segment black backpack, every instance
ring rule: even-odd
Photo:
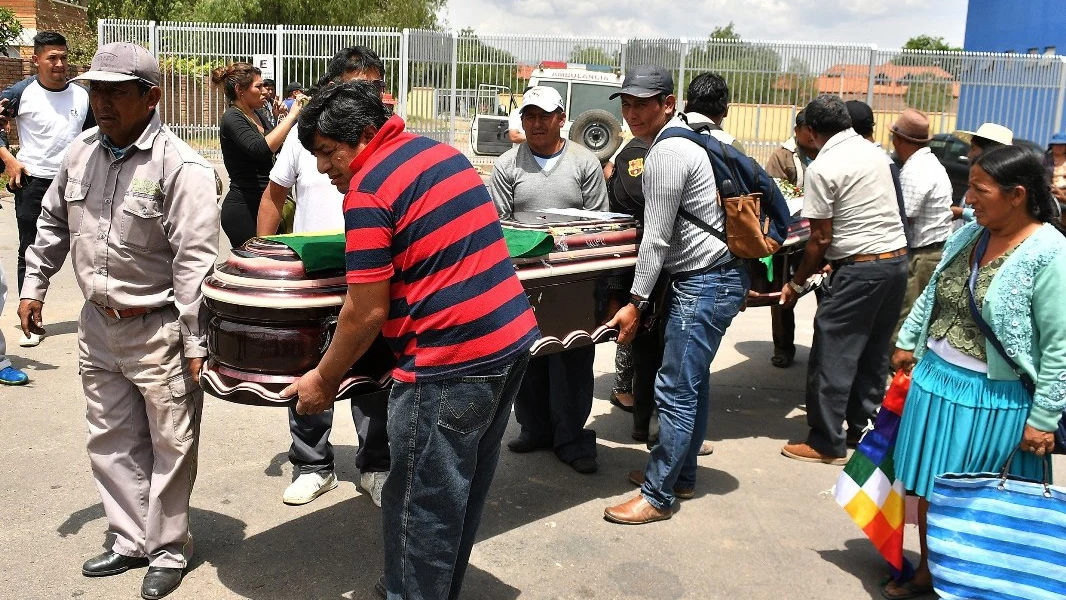
[[[629,214],[639,219],[643,218],[645,200],[642,188],[642,176],[645,157],[648,151],[648,145],[638,138],[633,138],[624,147],[615,158],[613,172],[607,183],[610,211]]]

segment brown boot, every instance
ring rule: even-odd
[[[648,502],[642,495],[638,494],[636,497],[622,504],[605,509],[604,514],[606,520],[621,524],[644,524],[671,518],[672,513],[669,509],[665,510],[658,509]]]
[[[786,457],[805,462],[823,463],[833,465],[844,465],[848,462],[846,456],[841,457],[822,454],[805,443],[787,444],[782,449],[781,453]]]
[[[640,470],[633,470],[629,472],[628,478],[631,483],[639,487],[642,486],[645,480],[645,472]],[[679,499],[690,499],[694,497],[694,489],[679,488],[675,487],[673,490],[674,496]]]

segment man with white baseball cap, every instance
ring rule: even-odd
[[[26,273],[18,311],[25,334],[42,333],[42,310],[51,279],[69,254],[77,282],[85,299],[78,322],[80,374],[87,405],[88,454],[114,544],[81,566],[86,578],[116,575],[133,568],[149,566],[141,585],[141,597],[150,600],[165,597],[179,586],[193,550],[187,514],[196,471],[203,392],[199,385],[200,370],[206,354],[206,309],[202,307],[201,284],[213,267],[218,252],[220,185],[212,166],[162,124],[156,107],[161,97],[157,59],[141,46],[125,42],[103,45],[92,59],[91,70],[76,79],[89,82],[89,101],[99,126],[76,137],[43,201],[36,240],[26,253]]]
[[[522,214],[563,208],[602,211],[608,210],[607,190],[599,161],[591,151],[562,137],[561,132],[566,120],[564,105],[558,90],[545,86],[534,86],[525,92],[519,109],[526,138],[524,142],[498,157],[493,171],[490,188],[500,219],[524,219]],[[584,427],[592,408],[595,348],[591,345],[543,357],[531,359],[515,402],[515,415],[521,427],[520,436],[508,443],[508,449],[519,453],[552,447],[559,458],[580,473],[587,474],[597,471],[595,432]]]

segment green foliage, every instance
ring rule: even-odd
[[[582,46],[578,45],[573,48],[567,59],[568,62],[595,65],[619,66],[620,58],[619,54],[617,51],[610,55],[600,47],[592,46]]]
[[[744,42],[734,29],[733,22],[724,27],[715,27],[705,44],[691,48],[686,56],[686,70],[695,74],[706,71],[718,72],[729,84],[732,102],[741,103],[774,103],[784,73],[778,53],[771,48]],[[794,73],[797,84],[805,85],[805,73]]]
[[[0,7],[0,47],[5,47],[18,38],[24,29],[11,9],[4,7]]]
[[[170,73],[182,75],[205,76],[210,76],[211,71],[217,67],[225,66],[228,62],[220,58],[213,60],[193,57],[185,58],[174,56],[170,56],[160,59],[160,68],[163,73]]]
[[[428,28],[438,28],[437,11],[445,5],[447,0],[302,0],[89,0],[89,16],[91,23],[100,18],[137,19],[161,21],[187,21],[266,24]]]
[[[911,80],[904,98],[908,106],[927,113],[945,112],[951,109],[954,98],[953,91],[953,81],[938,80],[930,75],[922,75]]]
[[[508,87],[513,91],[520,91],[525,85],[518,82],[518,61],[514,55],[502,49],[487,45],[474,34],[472,29],[466,28],[459,33],[458,48],[457,88],[462,89],[476,89],[479,84],[488,84]]]
[[[943,37],[934,37],[926,35],[920,35],[911,38],[903,45],[903,49],[910,50],[922,50],[948,52],[962,51],[962,48],[952,46],[944,41]]]

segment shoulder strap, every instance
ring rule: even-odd
[[[706,140],[714,139],[712,136],[705,136],[688,129],[674,127],[666,131],[657,141],[668,138],[674,137],[678,137],[686,139],[701,146],[709,154],[714,152]],[[724,243],[728,241],[724,232],[718,230],[712,227],[704,221],[691,213],[681,206],[678,206],[678,215],[687,220],[698,227],[711,234]],[[714,165],[714,160],[709,156],[710,161],[713,169]],[[718,174],[715,173],[716,185],[719,179]]]
[[[971,265],[971,271],[968,283],[968,303],[971,315],[981,332],[1018,376],[1026,390],[1032,395],[1035,393],[1035,384],[1030,376],[1021,369],[1017,363],[1007,353],[995,333],[984,319],[976,305],[975,296],[976,282],[979,270],[979,263],[987,248],[989,240],[989,232],[985,231],[978,240]]]

